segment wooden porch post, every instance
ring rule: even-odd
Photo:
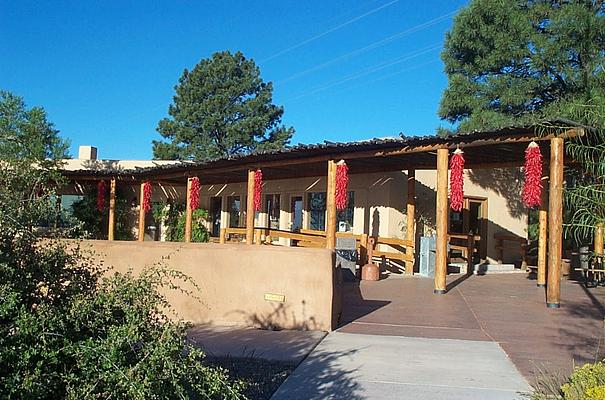
[[[436,262],[435,271],[434,294],[442,294],[446,293],[447,255],[448,233],[448,172],[449,150],[445,148],[437,149],[437,189],[436,212],[436,227],[437,231],[436,246]]]
[[[539,226],[538,249],[538,254],[537,287],[542,288],[546,286],[547,249],[548,233],[547,234],[548,224],[548,193],[547,189],[548,179],[548,173],[544,170],[542,179],[541,206],[539,210]]]
[[[254,236],[254,218],[255,214],[254,205],[254,197],[255,175],[255,170],[248,170],[247,196],[246,221],[246,244],[250,245],[253,244]]]
[[[335,198],[336,186],[336,171],[337,169],[335,160],[329,160],[328,163],[327,184],[326,201],[326,236],[326,248],[330,249],[334,249],[336,244],[336,233],[337,215]]]
[[[115,200],[116,194],[116,178],[112,177],[110,181],[109,205],[108,228],[108,241],[114,241],[115,223],[115,216],[116,198]]]
[[[558,308],[560,305],[560,286],[562,253],[562,221],[563,217],[562,208],[563,175],[564,157],[564,145],[563,138],[557,137],[551,140],[549,199],[549,237],[547,287],[547,307],[552,308]]]
[[[192,182],[192,178],[188,176],[187,180],[186,191],[186,206],[185,223],[184,242],[191,242],[192,228],[192,212],[190,195]]]
[[[145,182],[140,183],[139,209],[139,214],[138,237],[138,241],[144,241],[145,227],[145,221],[144,198],[144,192]]]
[[[410,241],[415,243],[415,211],[416,207],[415,198],[415,170],[411,169],[408,169],[407,188],[407,219],[406,240]],[[406,275],[413,275],[414,265],[414,261],[410,261],[406,263],[405,271]]]
[[[594,252],[597,254],[603,254],[604,250],[604,228],[602,222],[595,227],[594,244]]]

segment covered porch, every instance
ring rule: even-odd
[[[467,170],[493,170],[501,168],[517,168],[523,165],[525,148],[532,141],[538,142],[546,161],[543,169],[549,188],[543,193],[545,199],[550,192],[548,203],[544,200],[540,214],[540,228],[537,283],[539,287],[547,286],[547,306],[557,308],[560,303],[560,283],[562,248],[562,199],[564,152],[564,140],[586,134],[585,129],[567,121],[552,121],[535,126],[512,127],[490,132],[475,132],[444,137],[403,137],[347,143],[327,143],[320,145],[302,145],[283,150],[197,163],[185,162],[135,170],[113,171],[72,171],[65,174],[73,181],[82,182],[106,179],[110,180],[108,240],[114,240],[116,188],[120,185],[140,185],[139,200],[138,241],[145,238],[146,215],[143,205],[146,184],[185,189],[186,203],[185,242],[191,241],[192,206],[190,198],[191,188],[195,178],[215,194],[229,184],[244,185],[246,196],[240,226],[232,227],[221,217],[218,242],[224,243],[232,236],[240,235],[248,245],[292,245],[335,249],[337,236],[354,238],[362,264],[368,261],[368,251],[371,246],[375,256],[403,262],[406,275],[413,275],[416,267],[418,230],[417,203],[417,174],[423,171],[436,171],[434,190],[436,194],[434,217],[436,240],[436,265],[432,291],[436,294],[445,294],[448,290],[446,283],[449,247],[459,248],[470,262],[481,249],[487,237],[477,238],[475,234],[458,234],[450,232],[448,196],[448,163],[450,152],[459,148],[465,152]],[[371,173],[405,172],[407,182],[401,188],[402,200],[405,204],[406,224],[404,234],[383,236],[370,231],[367,225],[362,232],[338,232],[335,201],[336,163],[345,161],[352,176]],[[288,226],[273,227],[266,221],[262,224],[255,216],[254,195],[255,175],[262,170],[263,182],[281,182],[298,178],[313,178],[314,185],[325,190],[325,224],[322,230]],[[367,244],[371,238],[375,246]],[[238,201],[244,204],[242,195]]]

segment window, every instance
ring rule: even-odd
[[[293,231],[299,231],[303,226],[302,222],[303,222],[303,196],[292,196],[291,199],[291,204],[290,208],[291,214],[291,218],[290,223],[291,221],[290,229]]]
[[[268,220],[268,227],[271,229],[279,229],[280,207],[280,194],[269,194],[271,195],[266,195],[266,199],[265,203]]]
[[[326,192],[316,192],[314,193],[309,193],[308,196],[309,225],[309,228],[313,230],[325,230],[326,202]]]
[[[354,207],[354,192],[349,190],[348,195],[348,199],[347,208],[343,210],[338,212],[337,217],[337,230],[340,232],[351,232],[353,227]]]
[[[449,232],[453,234],[464,234],[463,211],[456,211],[450,210],[450,221]]]
[[[229,227],[236,228],[240,226],[240,222],[241,204],[240,196],[230,196],[227,198],[228,204],[228,211],[230,216],[229,221]]]
[[[313,230],[325,230],[326,206],[326,193],[324,192],[308,193],[309,228]],[[337,230],[343,232],[352,232],[354,212],[354,192],[349,190],[347,208],[337,213]]]

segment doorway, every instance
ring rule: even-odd
[[[482,260],[486,258],[487,254],[487,199],[476,197],[465,197],[462,210],[458,212],[450,210],[449,215],[449,232],[453,239],[457,236],[465,236],[471,234],[475,236],[475,247],[478,257]]]
[[[212,236],[217,238],[220,234],[221,213],[222,209],[222,197],[212,197],[210,203],[210,212],[212,224],[211,235]]]
[[[291,231],[299,231],[302,229],[303,221],[303,196],[292,196],[291,199],[290,209],[291,213],[290,228]]]
[[[268,220],[268,228],[278,230],[280,227],[280,194],[267,194],[266,197],[266,209]]]

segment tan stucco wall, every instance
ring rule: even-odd
[[[167,268],[180,271],[192,278],[201,290],[195,293],[200,299],[172,290],[164,290],[167,298],[180,317],[194,323],[231,324],[274,328],[319,330],[328,331],[335,328],[341,305],[338,276],[333,267],[333,253],[325,249],[290,248],[275,246],[250,246],[235,244],[186,244],[182,243],[102,241],[90,240],[82,242],[82,248],[92,250],[94,254],[93,258],[112,268],[112,271],[126,272],[129,268],[135,273],[160,262]],[[284,295],[285,302],[264,300],[266,294]],[[193,289],[189,284],[183,284],[182,288]]]

